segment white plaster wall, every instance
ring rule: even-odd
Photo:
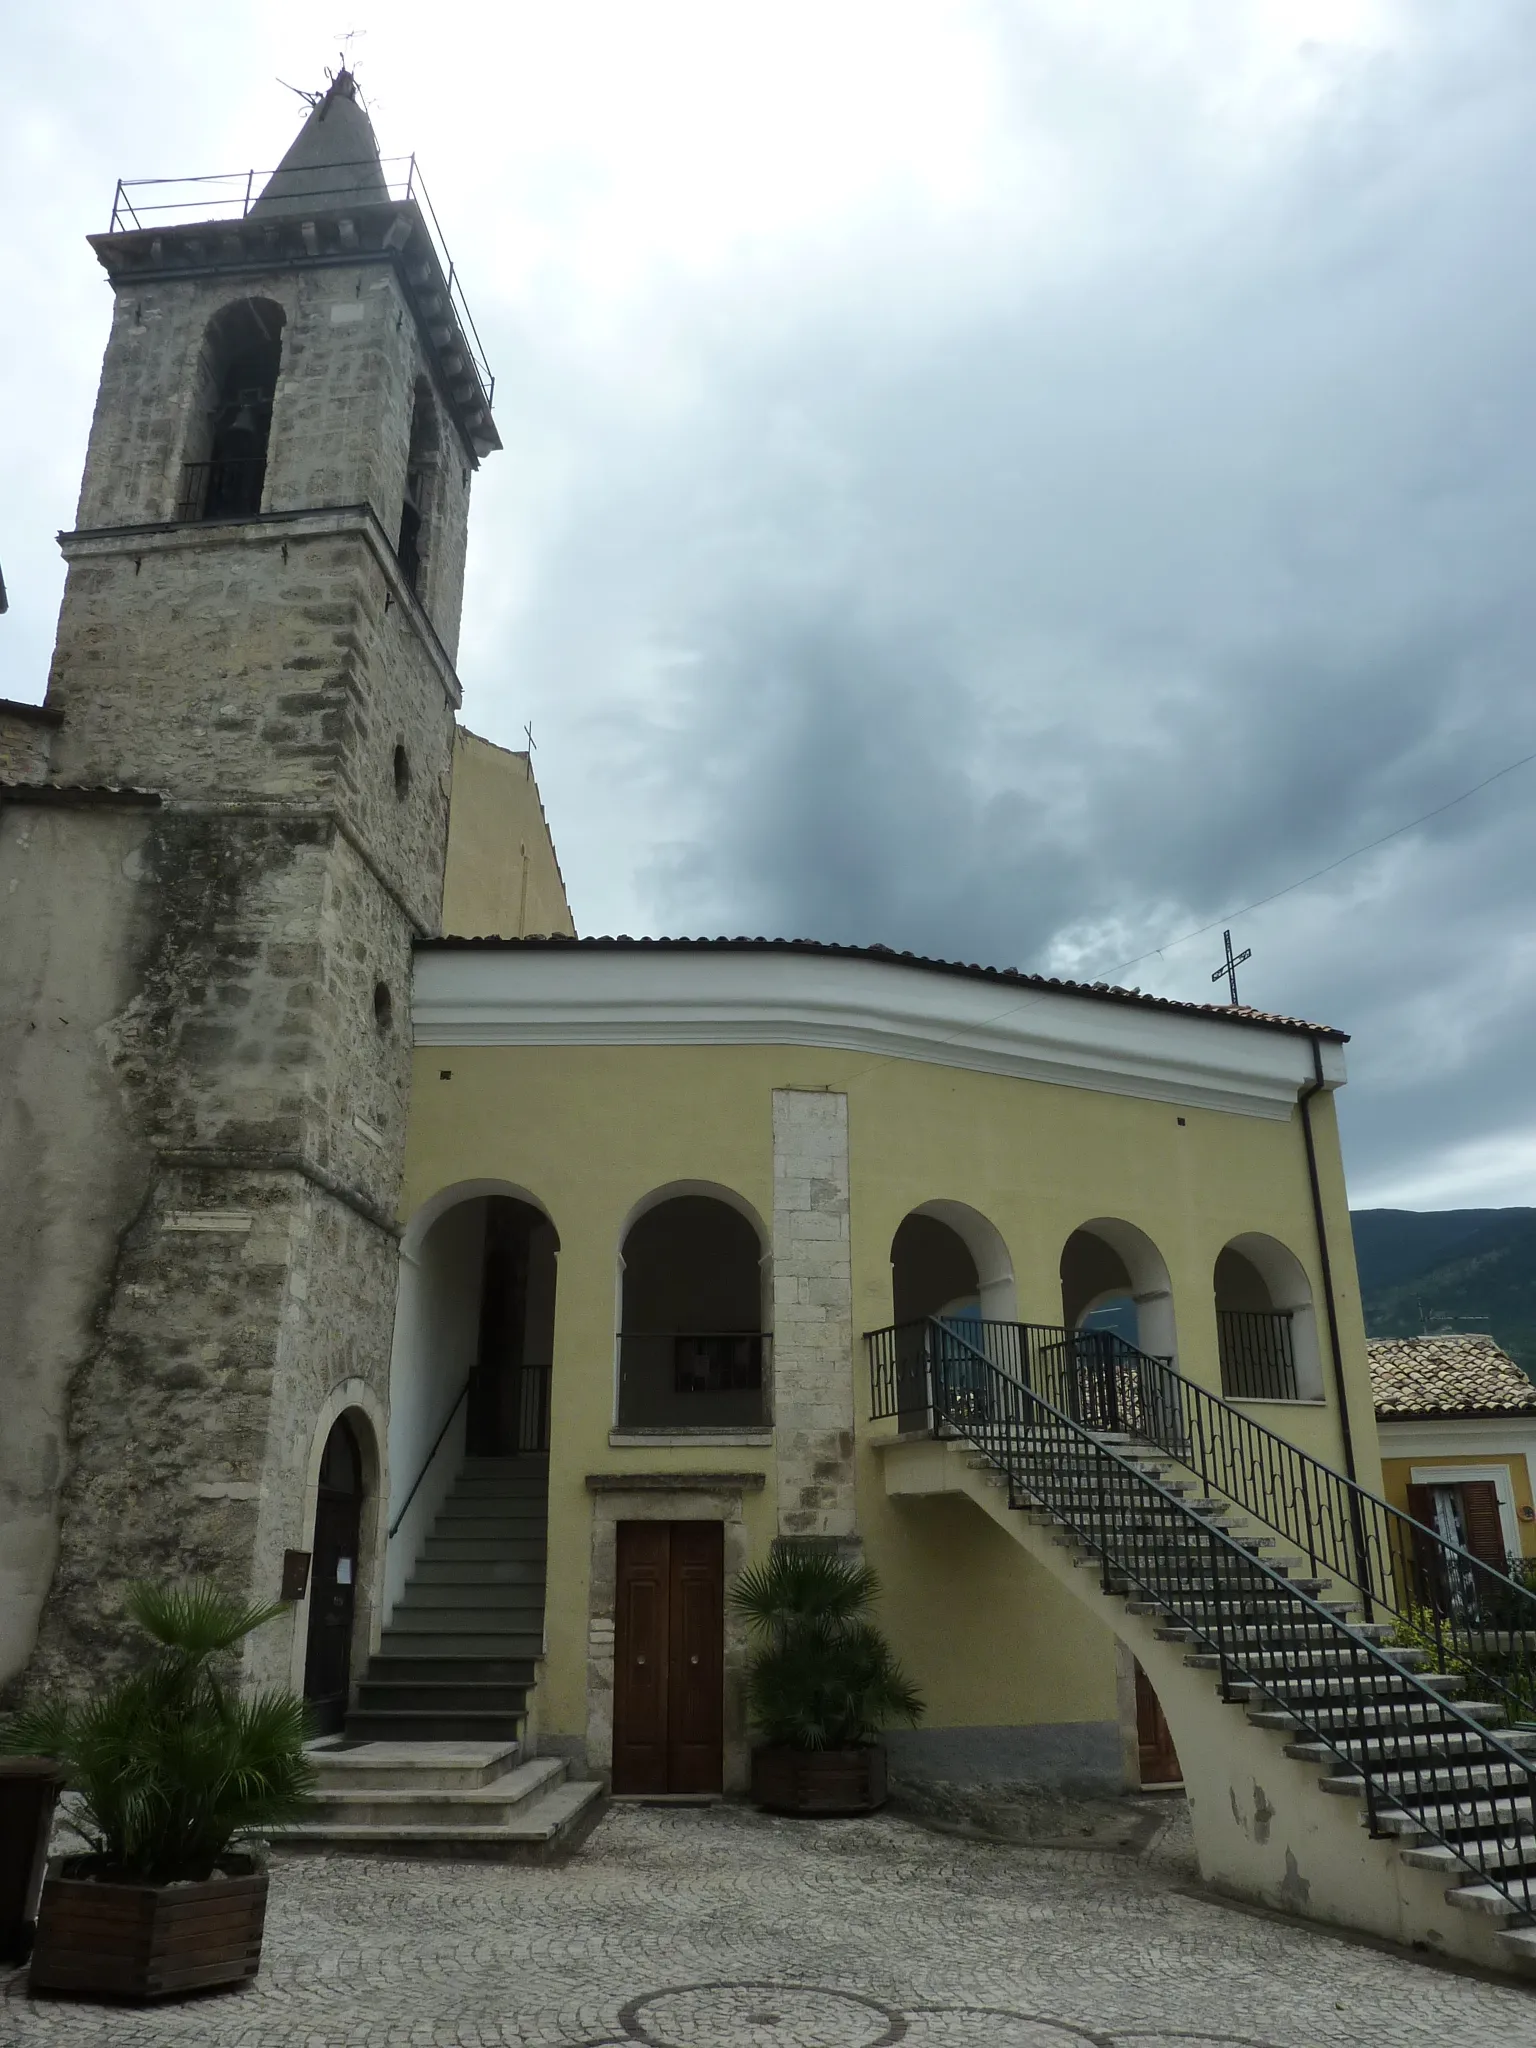
[[[444,1418],[474,1364],[478,1344],[485,1220],[484,1200],[471,1199],[449,1209],[433,1223],[415,1250],[403,1250],[392,1359],[388,1466],[391,1479],[390,1521],[394,1517],[429,1453]],[[436,1516],[461,1467],[464,1455],[466,1403],[461,1406],[387,1551],[383,1607],[386,1620],[400,1596]]]

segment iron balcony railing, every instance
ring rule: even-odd
[[[1293,1319],[1290,1312],[1243,1311],[1217,1308],[1216,1314],[1223,1393],[1233,1399],[1292,1400],[1298,1397],[1293,1340]]]
[[[1501,1572],[1320,1461],[1236,1407],[1110,1332],[967,1320],[943,1325],[993,1366],[1087,1428],[1137,1437],[1192,1471],[1208,1493],[1223,1496],[1302,1552],[1312,1572],[1345,1583],[1359,1596],[1366,1618],[1390,1618],[1401,1640],[1421,1643],[1442,1668],[1466,1671],[1483,1697],[1500,1702],[1515,1719],[1536,1719],[1536,1593],[1523,1573]],[[909,1429],[930,1427],[935,1323],[889,1327],[867,1337],[875,1412]]]
[[[308,197],[322,211],[351,210],[376,201],[373,193],[382,174],[385,200],[397,203],[411,201],[418,206],[446,280],[448,294],[489,404],[494,402],[494,379],[414,154],[409,157],[371,158],[315,166],[316,186],[311,194],[291,182],[299,174],[286,172],[281,204],[291,214]],[[250,170],[177,178],[117,180],[109,232],[115,233],[245,217],[260,198],[274,171]],[[357,170],[358,184],[355,193],[339,189],[335,173]]]
[[[223,518],[255,517],[261,509],[267,462],[265,455],[183,463],[175,514],[176,521],[193,522]]]
[[[759,1332],[621,1332],[618,1336],[618,1425],[622,1428],[661,1428],[756,1427],[766,1420],[766,1369],[771,1339]]]
[[[983,1347],[988,1326],[928,1320],[910,1349],[924,1360],[930,1431],[971,1441],[1008,1480],[1010,1506],[1044,1510],[1098,1559],[1102,1591],[1145,1602],[1207,1648],[1223,1699],[1254,1696],[1292,1716],[1361,1788],[1368,1825],[1375,1836],[1415,1831],[1441,1843],[1467,1864],[1458,1842],[1464,1835],[1529,1834],[1536,1807],[1536,1764],[1397,1659],[1171,1493],[1081,1419],[1001,1367]],[[885,1330],[870,1339],[875,1419],[899,1414],[898,1330]],[[1536,1912],[1536,1871],[1505,1866],[1496,1855],[1476,1870],[1524,1920]],[[1328,1680],[1328,1711],[1307,1711],[1322,1648]],[[1397,1707],[1415,1740],[1406,1745],[1390,1720]],[[1348,1729],[1334,1716],[1342,1705]]]

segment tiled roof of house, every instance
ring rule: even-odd
[[[1349,1034],[1333,1027],[1247,1007],[1179,1001],[1105,983],[1086,984],[1012,969],[934,959],[882,946],[858,946],[799,939],[757,937],[667,938],[608,936],[576,939],[558,936],[520,938],[468,938],[449,936],[417,942],[418,950],[551,950],[562,948],[615,952],[627,950],[769,952],[868,960],[1032,990],[1044,991],[1278,1030],[1345,1043]]]
[[[1502,1416],[1536,1411],[1536,1385],[1491,1336],[1480,1334],[1443,1334],[1408,1338],[1367,1339],[1367,1345],[1376,1411],[1379,1420],[1448,1416]]]

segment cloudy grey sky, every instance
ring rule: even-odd
[[[71,522],[109,301],[82,235],[106,225],[115,178],[271,165],[304,111],[275,81],[318,84],[345,29],[385,153],[418,151],[494,366],[504,452],[478,478],[462,659],[468,723],[509,744],[533,721],[537,768],[582,931],[773,932],[888,944],[1207,997],[1221,933],[1168,943],[1405,822],[1536,747],[1535,417],[1536,12],[1526,0],[586,0],[461,7],[121,4],[62,3],[9,14],[0,84],[9,309],[0,334],[6,472],[0,543],[13,609],[0,628],[0,695],[41,696],[61,581],[52,534]],[[1384,848],[1237,922],[1246,1001],[1337,1023],[1355,1034],[1344,1111],[1354,1200],[1422,1207],[1536,1202],[1536,763]]]

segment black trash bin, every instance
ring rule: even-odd
[[[43,1879],[55,1805],[64,1778],[56,1761],[31,1757],[0,1758],[0,1963],[21,1964],[28,1960],[32,1948],[38,1899]]]

